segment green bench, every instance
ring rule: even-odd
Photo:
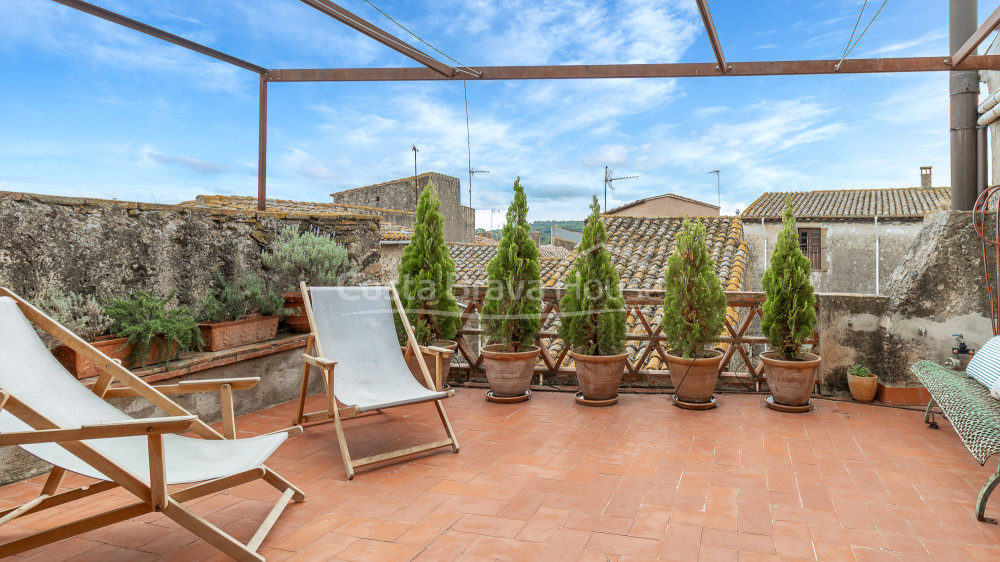
[[[909,368],[931,394],[925,414],[925,423],[937,429],[932,410],[933,404],[937,403],[969,451],[982,467],[992,455],[1000,453],[1000,401],[990,396],[990,391],[977,380],[963,373],[946,369],[931,361],[920,361]],[[977,520],[996,524],[997,520],[983,516],[990,495],[1000,482],[1000,465],[995,474],[989,478],[980,491],[976,506]]]

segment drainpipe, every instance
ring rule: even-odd
[[[880,287],[879,282],[879,270],[880,260],[878,226],[878,217],[877,214],[874,218],[875,240],[875,295],[878,296]]]
[[[977,198],[989,187],[989,165],[988,161],[989,157],[988,152],[988,126],[983,125],[977,128]]]
[[[979,83],[978,71],[950,71],[950,135],[951,157],[951,210],[972,211],[976,198],[977,164],[976,129]],[[949,0],[949,51],[953,54],[968,40],[978,27],[978,0]]]
[[[763,255],[764,265],[765,271],[768,265],[767,258],[767,236],[764,218],[762,216],[761,221],[762,230],[763,246]]]

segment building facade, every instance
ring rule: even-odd
[[[682,217],[686,215],[693,217],[717,217],[721,214],[719,206],[710,204],[673,194],[663,194],[634,201],[607,211],[603,215],[614,216],[649,217]]]

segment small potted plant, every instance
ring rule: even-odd
[[[761,282],[767,297],[763,306],[761,328],[772,350],[761,354],[766,380],[771,393],[766,400],[768,407],[785,412],[807,412],[811,406],[810,398],[815,384],[816,374],[821,360],[818,355],[804,352],[802,348],[805,340],[813,335],[816,322],[815,299],[810,281],[811,264],[800,249],[795,218],[790,195],[782,216],[783,228],[778,234],[775,248]]]
[[[713,395],[721,368],[722,352],[706,349],[706,345],[716,340],[724,326],[726,299],[706,245],[706,227],[699,221],[692,221],[685,217],[681,230],[677,236],[676,249],[668,258],[664,287],[665,292],[663,330],[671,346],[666,355],[674,391],[673,400],[675,405],[688,409],[707,409],[715,406],[718,402]]]
[[[582,237],[573,266],[566,278],[566,292],[559,304],[563,316],[557,332],[569,348],[576,367],[576,373],[581,389],[576,398],[580,404],[601,406],[613,404],[618,400],[618,389],[624,372],[627,355],[624,351],[625,335],[626,331],[624,301],[619,284],[619,275],[611,261],[611,256],[605,245],[607,236],[604,222],[601,218],[599,201],[595,195],[591,207],[591,213],[583,229]]]
[[[533,341],[540,328],[541,298],[540,267],[537,247],[531,237],[527,217],[528,205],[518,177],[513,186],[514,200],[508,209],[496,255],[487,265],[488,285],[482,316],[485,337],[489,345],[482,347],[486,375],[492,390],[486,395],[489,400],[497,402],[518,402],[530,398],[529,386],[539,350]]]
[[[439,211],[440,202],[434,183],[429,181],[418,200],[413,234],[409,243],[405,248],[398,266],[398,278],[396,288],[418,343],[423,348],[431,346],[448,350],[453,353],[457,347],[457,342],[453,341],[461,321],[459,308],[452,289],[455,273],[455,263],[450,257],[444,234],[444,218]],[[436,353],[422,350],[422,355],[434,381],[443,387],[450,367],[451,353],[441,357],[441,372],[437,372]],[[407,339],[397,312],[396,321],[402,351],[412,374],[422,384],[426,383],[415,353],[407,347]]]
[[[873,401],[878,389],[878,378],[866,367],[859,364],[856,364],[848,369],[848,379],[849,389],[853,399],[860,402],[869,402]]]
[[[205,351],[218,351],[269,340],[275,337],[280,317],[284,311],[284,298],[259,275],[250,272],[234,282],[227,280],[218,268],[213,273],[215,288],[202,298],[199,328]]]
[[[285,300],[285,307],[294,312],[287,313],[286,322],[293,332],[307,333],[311,330],[304,310],[302,297],[298,289],[300,282],[305,281],[308,286],[333,286],[350,284],[353,280],[356,270],[351,266],[347,249],[334,241],[333,237],[306,230],[300,232],[297,226],[286,225],[267,249],[261,254],[262,264],[272,272],[275,281]]]
[[[202,344],[198,325],[193,316],[186,307],[167,308],[166,302],[173,298],[174,291],[164,300],[142,291],[138,291],[123,299],[113,299],[105,308],[105,312],[113,321],[110,329],[113,334],[126,338],[126,343],[131,349],[128,355],[128,365],[143,367],[148,363],[168,362],[178,351],[198,350]]]
[[[113,321],[104,312],[103,307],[93,295],[84,295],[53,288],[38,297],[35,301],[35,305],[54,320],[79,336],[110,357],[118,359],[125,359],[127,354],[119,349],[127,343],[124,339],[105,334]],[[55,338],[36,328],[43,340],[60,363],[71,373],[81,379],[98,375],[96,367],[70,347],[59,343]]]

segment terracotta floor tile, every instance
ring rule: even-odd
[[[432,513],[422,519],[399,537],[397,538],[395,542],[417,546],[426,546],[433,542],[455,523],[462,516],[459,512],[439,511]]]
[[[775,552],[774,539],[769,536],[707,528],[702,532],[701,545],[706,546],[742,550],[771,554]]]
[[[372,539],[378,541],[393,541],[410,529],[413,525],[359,517],[355,517],[336,527],[338,533],[368,539]],[[336,524],[336,520],[330,523]]]
[[[653,558],[657,557],[661,546],[659,541],[636,537],[594,532],[585,549],[600,553],[626,555]]]
[[[507,560],[514,561],[538,559],[546,546],[539,543],[485,536],[479,538],[466,549],[464,554],[483,557],[492,560]]]
[[[474,542],[481,536],[477,535],[448,530],[441,535],[420,553],[417,560],[452,560],[456,559]]]
[[[473,514],[466,514],[459,519],[451,528],[457,531],[474,534],[505,538],[514,538],[526,523],[522,521],[485,516]]]
[[[546,543],[550,541],[555,533],[561,528],[570,514],[568,511],[540,507],[528,521],[515,538],[519,540]]]
[[[659,558],[667,560],[682,561],[696,560],[701,547],[702,527],[671,524],[666,529],[665,537],[661,544]]]
[[[571,513],[563,525],[566,528],[576,529],[588,531],[598,531],[611,534],[627,535],[632,524],[632,518],[611,517],[602,515],[582,513]]]
[[[413,560],[422,550],[418,547],[366,539],[359,539],[337,553],[335,558],[342,560],[361,562],[371,561],[376,562],[389,562]]]
[[[699,552],[697,560],[700,562],[730,562],[737,561],[739,557],[739,553],[735,550],[709,546],[703,546]]]

